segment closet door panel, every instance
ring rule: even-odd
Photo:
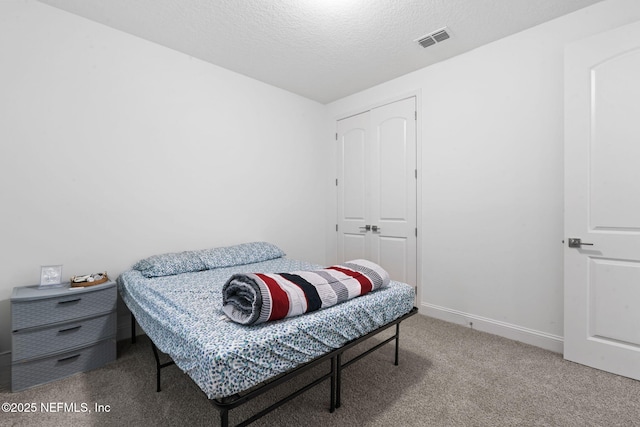
[[[416,113],[415,98],[413,97],[376,108],[371,110],[372,137],[368,146],[371,152],[371,197],[368,203],[371,208],[371,244],[373,259],[386,269],[394,279],[415,285],[417,276],[416,257],[416,200],[417,196],[416,161]]]
[[[338,258],[342,261],[350,259],[365,258],[369,257],[367,241],[369,237],[366,232],[366,221],[369,215],[369,204],[368,200],[370,167],[367,146],[369,135],[369,111],[361,114],[338,121],[337,131],[338,155],[338,175],[337,179],[338,187]]]

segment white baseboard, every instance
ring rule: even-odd
[[[434,305],[426,303],[422,303],[420,307],[420,313],[435,318],[453,323],[471,327],[480,331],[489,333],[549,350],[558,353],[563,354],[563,345],[564,341],[563,337],[503,322]]]

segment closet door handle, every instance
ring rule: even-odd
[[[373,232],[380,232],[381,230],[381,228],[375,225],[374,225],[370,227]]]
[[[367,225],[359,227],[361,231],[369,231],[373,228],[372,227],[371,225]]]

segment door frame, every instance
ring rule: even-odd
[[[416,99],[416,165],[417,171],[416,194],[416,226],[418,230],[416,241],[416,305],[420,307],[422,299],[422,258],[422,233],[423,229],[422,220],[423,205],[422,198],[422,91],[419,89],[397,95],[360,107],[335,115],[332,119],[331,143],[332,163],[333,167],[330,172],[330,182],[332,186],[331,197],[332,203],[328,205],[333,207],[333,214],[328,216],[331,220],[328,226],[328,235],[327,242],[329,250],[331,263],[337,261],[337,234],[336,230],[337,218],[337,187],[335,183],[337,172],[337,146],[336,142],[337,124],[339,120],[345,119],[382,106],[413,97]]]

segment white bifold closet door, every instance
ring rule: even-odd
[[[379,264],[388,271],[392,279],[416,286],[417,268],[417,253],[416,249],[417,235],[416,220],[417,180],[416,157],[416,97],[412,97],[381,106],[341,120],[337,121],[338,167],[337,189],[338,197],[338,257],[340,262],[360,258],[368,259]]]

